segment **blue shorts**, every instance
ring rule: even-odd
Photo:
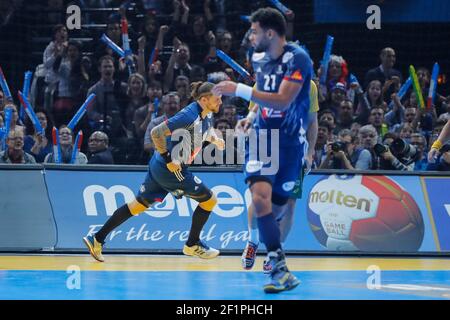
[[[273,156],[270,153],[271,142],[269,138],[266,146],[260,146],[260,140],[266,137],[262,134],[257,136],[258,144],[253,142],[250,146],[248,139],[246,143],[245,164],[244,168],[245,178],[245,182],[251,184],[257,181],[266,181],[272,185],[272,199],[282,199],[281,202],[285,202],[289,198],[297,180],[301,172],[305,150],[305,144],[296,145],[288,147],[281,147],[277,144],[274,148]],[[275,158],[273,159],[263,159],[266,154]],[[259,151],[263,151],[261,155]]]
[[[166,164],[158,160],[153,156],[149,163],[149,169],[145,181],[141,186],[137,197],[142,201],[144,205],[149,206],[155,202],[162,202],[168,193],[171,193],[174,197],[179,198],[186,196],[200,202],[208,201],[211,198],[212,194],[211,190],[205,186],[199,178],[195,176],[184,166],[180,174],[174,174],[167,169]]]

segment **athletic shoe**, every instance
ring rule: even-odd
[[[199,240],[196,245],[190,246],[184,245],[183,252],[185,255],[192,256],[196,256],[203,259],[211,259],[216,257],[219,255],[220,251],[216,249],[212,248],[208,246],[203,242]]]
[[[249,270],[253,268],[256,258],[256,253],[258,248],[258,244],[256,244],[250,241],[248,241],[244,250],[242,254],[241,259],[242,266],[245,270]]]
[[[103,244],[102,244],[96,240],[95,236],[88,236],[83,238],[83,240],[85,244],[89,250],[90,253],[93,258],[100,262],[104,262],[104,259],[102,255],[102,250]]]
[[[263,286],[265,293],[275,293],[292,290],[300,284],[300,282],[287,268],[284,254],[280,248],[275,252],[268,252],[268,264],[271,264],[270,281]]]
[[[264,274],[268,274],[267,275],[271,273],[272,269],[272,264],[270,263],[270,259],[267,257],[266,257],[263,262],[263,270]]]

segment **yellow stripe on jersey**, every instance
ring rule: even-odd
[[[318,92],[317,87],[314,81],[311,80],[310,89],[310,94],[309,92],[310,98],[310,108],[309,112],[312,113],[317,112],[319,111]]]

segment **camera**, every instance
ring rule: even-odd
[[[411,145],[404,140],[399,138],[398,138],[394,140],[390,146],[390,148],[393,154],[398,158],[409,158],[413,157],[416,152],[416,151],[415,147]]]
[[[400,138],[396,138],[389,146],[377,143],[374,147],[374,151],[377,156],[381,157],[385,152],[390,151],[395,158],[403,165],[407,166],[415,161],[418,154],[417,149],[412,145],[408,143],[404,140]]]
[[[338,141],[331,143],[331,148],[333,152],[345,151],[346,145],[346,143],[344,142]]]
[[[385,145],[378,143],[376,145],[375,143],[374,150],[375,154],[380,157],[383,154],[389,150],[389,147]]]

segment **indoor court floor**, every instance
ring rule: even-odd
[[[69,300],[90,299],[101,300],[105,299],[198,300],[218,299],[223,300],[267,300],[354,299],[375,300],[416,299],[450,299],[450,258],[412,258],[322,257],[288,256],[288,266],[301,281],[300,285],[294,290],[277,294],[265,294],[262,290],[262,285],[267,279],[262,270],[263,256],[259,256],[253,271],[245,271],[240,268],[240,256],[221,256],[212,260],[204,260],[178,255],[105,255],[106,263],[98,263],[88,255],[4,255],[0,256],[0,299],[5,300],[30,299],[60,299]]]

